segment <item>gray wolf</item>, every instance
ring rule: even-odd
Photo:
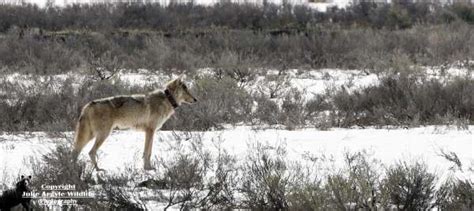
[[[152,150],[153,138],[155,131],[160,128],[170,117],[175,111],[175,109],[183,103],[191,104],[197,102],[196,98],[192,95],[182,80],[181,76],[167,83],[164,90],[158,90],[145,94],[139,95],[117,96],[95,100],[85,105],[82,110],[79,120],[76,127],[73,153],[76,158],[87,143],[95,137],[95,142],[89,153],[90,158],[95,169],[99,171],[103,170],[98,167],[96,157],[97,151],[109,135],[113,128],[130,128],[143,131],[145,132],[145,143],[143,156],[144,162],[144,169],[149,170],[153,169],[150,160]]]
[[[30,190],[30,186],[29,188],[31,177],[31,176],[26,177],[22,175],[20,181],[16,183],[16,187],[13,189],[11,189],[4,191],[0,197],[0,210],[5,211],[9,210],[14,207],[20,204],[27,210],[30,210],[30,202],[31,198],[23,198],[23,193],[25,192],[29,192]]]

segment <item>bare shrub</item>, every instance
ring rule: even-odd
[[[209,192],[207,194],[205,200],[201,201],[201,206],[207,209],[211,209],[215,208],[220,209],[229,209],[237,206],[237,201],[236,197],[237,187],[238,181],[237,181],[239,172],[237,171],[238,165],[236,164],[237,160],[236,156],[230,154],[226,150],[222,148],[221,143],[222,140],[218,139],[214,141],[215,147],[218,153],[213,159],[213,163],[212,176],[206,181]]]
[[[328,176],[326,187],[327,191],[331,193],[330,203],[334,209],[349,210],[356,210],[361,209],[372,210],[376,210],[378,204],[382,198],[379,186],[379,177],[381,176],[378,169],[379,165],[376,160],[371,160],[367,153],[368,152],[359,152],[353,153],[345,152],[345,166],[341,172]]]
[[[171,207],[185,209],[227,209],[232,208],[236,205],[235,196],[237,184],[236,159],[220,146],[221,140],[218,139],[213,142],[217,151],[217,155],[211,156],[209,149],[204,147],[201,137],[193,134],[188,144],[179,142],[170,148],[177,153],[172,158],[164,159],[160,162],[164,172],[155,179],[154,183],[159,185],[155,188],[164,189],[159,191],[158,198],[166,203],[166,209]],[[183,136],[182,132],[179,136]]]
[[[164,128],[182,129],[189,130],[206,130],[212,128],[220,128],[223,123],[236,124],[234,123],[249,121],[251,116],[247,114],[251,113],[252,100],[250,94],[246,92],[243,88],[240,88],[234,80],[227,77],[219,80],[212,78],[206,77],[196,79],[192,90],[198,100],[197,104],[188,107],[184,106],[176,113],[177,117],[178,118],[172,119],[165,124]],[[178,128],[173,126],[180,126]],[[221,90],[227,90],[224,92]]]
[[[461,162],[459,158],[455,152],[450,151],[446,151],[443,149],[441,147],[438,153],[438,156],[440,156],[444,158],[446,160],[454,164],[450,169],[451,170],[458,170],[462,171],[463,167]]]
[[[306,122],[312,124],[317,128],[322,130],[326,130],[336,125],[336,117],[335,113],[338,112],[334,110],[331,104],[331,94],[328,90],[327,93],[314,95],[314,97],[310,99],[305,103],[304,108],[305,113],[306,117]]]
[[[331,109],[331,105],[329,104],[328,99],[329,98],[327,95],[317,94],[312,98],[308,100],[305,105],[305,109],[306,113],[309,118],[318,116],[319,113],[325,111],[326,111]]]
[[[88,60],[89,66],[94,75],[100,80],[107,80],[111,78],[115,75],[122,69],[123,69],[123,59],[125,58],[120,58],[119,55],[114,55],[111,51],[107,51],[99,55],[92,55],[92,53],[89,54],[91,54],[88,58]]]
[[[442,4],[435,2],[420,2],[396,1],[391,4],[377,4],[373,2],[360,1],[343,9],[333,8],[324,13],[302,6],[297,6],[290,4],[276,4],[266,1],[261,4],[256,4],[244,2],[237,2],[221,1],[210,7],[206,5],[199,5],[192,2],[180,3],[175,2],[165,5],[155,2],[150,2],[142,4],[133,4],[127,3],[115,4],[99,3],[92,5],[68,5],[63,8],[56,8],[52,13],[50,7],[41,8],[30,4],[11,5],[7,4],[2,5],[1,10],[0,32],[5,32],[16,26],[25,26],[42,28],[48,30],[62,30],[84,28],[93,30],[120,29],[135,28],[144,30],[153,28],[163,31],[181,32],[186,29],[209,28],[215,26],[236,29],[259,30],[270,30],[276,28],[293,29],[297,32],[311,25],[319,23],[325,24],[330,23],[346,27],[357,25],[363,27],[396,29],[401,28],[413,27],[417,24],[430,24],[449,23],[455,20],[459,20],[469,23],[473,22],[473,8],[471,4],[460,3],[450,4]],[[316,0],[312,2],[321,2]]]
[[[258,90],[262,95],[266,95],[268,94],[267,98],[273,99],[281,97],[285,92],[290,85],[288,76],[281,74],[279,74],[283,72],[281,70],[278,75],[275,75],[267,74],[264,79],[258,86]]]
[[[146,46],[144,50],[137,52],[141,55],[137,58],[136,58],[134,66],[139,67],[146,68],[152,70],[166,69],[164,64],[165,64],[166,59],[170,57],[169,55],[172,51],[171,47],[169,46],[163,38],[157,37],[151,37],[145,40]]]
[[[288,196],[289,210],[327,210],[334,209],[330,202],[331,194],[325,187],[325,180],[327,177],[327,173],[322,170],[321,164],[329,161],[322,157],[317,157],[305,155],[303,158],[307,162],[297,162],[292,164],[291,173],[294,178],[291,184]]]
[[[334,209],[328,201],[331,196],[329,192],[325,190],[322,181],[318,180],[314,181],[309,181],[304,178],[299,178],[304,182],[293,184],[291,185],[293,186],[288,197],[288,202],[290,210],[327,210]],[[312,177],[310,175],[305,175]]]
[[[279,146],[273,147],[259,143],[256,143],[248,154],[245,162],[242,167],[244,176],[242,179],[242,186],[241,191],[244,197],[244,204],[252,209],[271,209],[280,210],[289,208],[288,199],[288,195],[290,190],[290,186],[292,182],[292,176],[285,158],[286,151],[285,151],[284,146]]]
[[[254,113],[255,118],[257,119],[258,123],[265,123],[270,125],[274,125],[279,123],[280,109],[277,103],[274,101],[262,95],[258,95],[253,97],[254,98],[256,103],[257,103],[257,108]]]
[[[69,71],[79,67],[80,66],[82,57],[79,52],[76,52],[66,47],[61,43],[51,40],[38,41],[35,37],[29,35],[19,39],[15,34],[9,33],[4,39],[0,40],[0,56],[1,54],[0,63],[8,67],[7,70],[23,73],[32,74],[55,74]]]
[[[335,94],[333,98],[333,102],[336,110],[339,111],[338,116],[342,126],[359,125],[411,125],[415,122],[428,123],[441,123],[438,121],[440,116],[452,115],[456,119],[468,119],[472,121],[473,113],[472,106],[474,102],[468,90],[472,89],[473,84],[471,79],[457,78],[450,82],[444,83],[437,80],[426,80],[411,76],[404,76],[396,77],[392,76],[387,78],[382,79],[381,84],[350,93],[343,89]]]
[[[454,172],[461,173],[461,177],[457,176],[450,176],[438,189],[436,193],[436,205],[438,209],[453,210],[470,210],[474,208],[474,183],[471,178],[462,177],[462,175],[468,175],[474,173],[474,170],[471,168],[465,169],[459,158],[456,153],[441,149],[438,155],[444,158],[454,165],[449,169]]]
[[[472,210],[474,207],[474,183],[468,179],[459,179],[451,178],[444,182],[438,190],[436,196],[437,197],[436,204],[437,208],[445,210]]]
[[[222,2],[209,7],[190,3],[163,5],[157,3],[137,4],[108,4],[78,5],[55,8],[54,12],[47,8],[39,8],[28,4],[18,5],[0,5],[0,32],[7,34],[6,39],[0,39],[0,63],[10,71],[20,71],[25,73],[48,74],[75,71],[101,62],[102,66],[91,68],[101,72],[122,66],[128,69],[148,68],[170,72],[186,72],[199,68],[214,67],[219,68],[229,76],[245,84],[252,76],[254,70],[262,67],[279,69],[332,67],[370,70],[389,61],[393,55],[402,54],[415,64],[433,65],[471,58],[474,51],[471,27],[473,8],[470,4],[441,5],[429,3],[410,3],[376,4],[369,2],[361,2],[343,9],[332,9],[324,13],[302,6],[287,4],[278,5],[266,2],[262,5],[243,3]],[[106,79],[110,74],[97,73]],[[108,57],[105,52],[113,52]]]
[[[289,129],[294,129],[298,126],[305,124],[306,116],[304,105],[303,97],[301,92],[294,88],[289,91],[285,95],[281,106],[281,110],[279,118],[282,123]]]
[[[105,205],[98,203],[91,205],[94,209],[117,209],[138,210],[145,210],[146,208],[143,202],[139,198],[136,192],[130,190],[130,188],[109,185],[107,184],[103,184],[102,187],[104,191],[106,196],[106,200],[103,200]]]
[[[173,160],[171,164],[165,164],[167,163],[162,164],[166,170],[164,177],[167,181],[167,185],[172,189],[190,189],[196,186],[200,189],[199,185],[201,185],[205,171],[206,166],[201,162],[197,159],[195,159],[189,154],[183,154],[176,157],[176,160]]]
[[[431,209],[433,206],[432,202],[435,198],[435,184],[437,181],[437,177],[432,173],[428,172],[426,164],[418,162],[411,164],[404,162],[400,162],[387,169],[386,175],[386,179],[382,181],[382,192],[386,193],[391,198],[389,202],[397,207],[397,209],[414,210],[420,210]]]
[[[75,160],[72,151],[72,147],[70,140],[63,143],[60,143],[50,152],[42,156],[40,160],[31,160],[32,164],[31,164],[33,175],[33,179],[32,184],[35,185],[38,191],[43,184],[52,185],[72,184],[76,185],[76,190],[87,190],[89,186],[95,184],[95,183],[92,177],[92,169],[86,167],[86,162],[81,160]]]
[[[247,85],[250,81],[254,80],[257,72],[252,66],[249,66],[249,64],[254,64],[257,62],[252,60],[250,56],[250,58],[238,53],[230,51],[225,51],[218,59],[215,65],[215,73],[218,78],[228,77],[229,78],[234,79],[237,83],[239,87],[243,87]]]
[[[162,183],[165,190],[161,192],[159,197],[167,203],[165,210],[173,206],[178,206],[182,209],[201,208],[225,208],[230,207],[233,203],[233,193],[231,181],[232,167],[233,158],[224,151],[219,150],[218,156],[213,160],[209,151],[204,146],[199,136],[193,136],[189,147],[184,147],[183,143],[179,143],[171,148],[177,152],[172,158],[160,161],[161,165],[164,170],[163,176],[156,180]]]

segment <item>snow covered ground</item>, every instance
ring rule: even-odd
[[[331,172],[343,167],[344,154],[348,152],[363,152],[387,167],[399,161],[422,161],[442,179],[453,174],[457,177],[474,180],[473,171],[465,171],[469,168],[474,168],[474,126],[470,125],[467,129],[459,129],[455,126],[431,126],[407,129],[399,128],[388,128],[382,129],[368,128],[364,129],[356,128],[349,129],[333,128],[324,131],[312,128],[289,131],[290,130],[261,128],[246,126],[228,127],[220,131],[195,132],[159,131],[155,137],[153,149],[154,162],[160,172],[159,164],[161,160],[171,159],[177,151],[177,144],[181,146],[178,150],[187,150],[196,139],[201,139],[204,147],[215,155],[219,146],[242,161],[255,143],[262,143],[269,146],[283,146],[287,152],[287,160],[305,163],[308,157],[326,158],[325,162],[321,162],[321,168]],[[269,71],[264,75],[260,75],[254,80],[243,86],[248,92],[261,92],[266,94],[282,84],[280,92],[286,92],[292,89],[302,92],[305,99],[310,99],[317,94],[322,94],[327,90],[343,88],[349,91],[377,84],[380,80],[380,75],[354,70],[321,69],[307,71],[289,70],[282,76],[276,71]],[[20,175],[27,175],[31,173],[31,159],[37,159],[54,149],[57,144],[72,140],[73,132],[69,132],[51,135],[43,132],[28,132],[14,133],[0,132],[0,189],[4,189],[6,185],[10,185]],[[144,134],[140,132],[123,130],[113,132],[99,150],[99,166],[107,170],[107,174],[117,174],[125,172],[131,167],[134,171],[146,174],[143,170],[142,154],[144,146]],[[76,75],[33,76],[17,74],[1,76],[0,83],[10,82],[14,86],[22,86],[32,94],[43,91],[36,87],[40,84],[46,84],[54,90],[59,89],[65,80],[70,80],[73,86],[77,87],[89,76]],[[143,70],[132,72],[123,71],[113,79],[129,85],[144,86],[159,86],[175,76],[158,74]],[[426,75],[428,79],[434,79],[446,82],[456,77],[474,77],[472,70],[460,67],[453,68],[424,68],[420,74]],[[464,172],[450,170],[455,165],[440,156],[441,151],[456,153],[463,165]],[[92,146],[92,141],[84,148],[81,158],[89,161],[87,153]],[[209,68],[198,71],[202,77],[212,73]],[[15,98],[14,94],[5,95]]]
[[[328,166],[342,167],[343,161],[343,153],[348,152],[357,152],[364,151],[387,166],[401,160],[408,161],[420,160],[426,162],[433,171],[439,173],[440,177],[449,172],[449,168],[454,165],[438,155],[441,150],[457,153],[461,162],[467,167],[474,165],[474,138],[473,134],[474,126],[470,126],[468,130],[459,130],[455,127],[441,126],[433,126],[409,129],[344,129],[334,128],[327,131],[322,131],[314,129],[307,129],[291,131],[276,129],[270,129],[262,130],[244,126],[241,126],[220,131],[198,132],[191,133],[190,137],[201,137],[205,148],[212,152],[217,154],[217,144],[239,158],[245,155],[252,144],[259,142],[270,146],[283,145],[287,152],[288,159],[298,161],[309,155],[329,158]],[[57,144],[66,140],[62,138],[52,138],[44,133],[38,132],[34,133],[4,134],[0,135],[0,173],[0,181],[7,182],[20,174],[29,174],[32,166],[28,164],[30,157],[40,158],[42,154],[49,152]],[[140,171],[143,166],[142,155],[144,144],[144,133],[131,131],[114,131],[99,150],[99,165],[112,173],[124,172],[126,167],[132,167]],[[171,131],[159,131],[154,140],[153,156],[158,160],[170,157],[176,152],[172,150],[179,142],[184,145],[190,144],[191,140],[180,140],[176,134]],[[92,146],[92,141],[85,148],[81,156],[88,161],[87,153]],[[64,134],[72,140],[72,132]],[[473,179],[474,175],[464,175]]]

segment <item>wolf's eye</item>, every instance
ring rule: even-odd
[[[184,84],[182,84],[182,88],[185,90],[187,90],[187,86]]]

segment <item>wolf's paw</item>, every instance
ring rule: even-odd
[[[144,168],[144,170],[156,170],[153,166],[149,165],[145,165]]]
[[[95,170],[98,172],[106,172],[106,170],[98,167],[95,167]]]

